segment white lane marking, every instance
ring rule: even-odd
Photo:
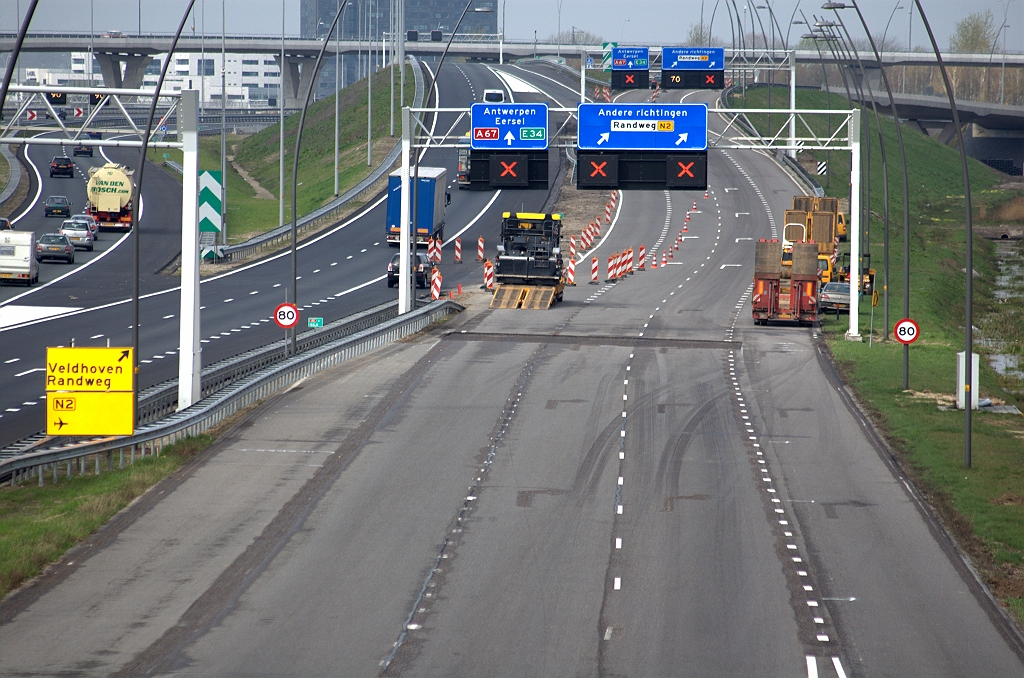
[[[741,216],[748,216],[751,214],[748,212],[736,212],[734,217],[738,218]]]
[[[834,667],[839,678],[847,678],[841,662],[839,657],[835,656],[831,658]]]
[[[19,373],[15,374],[16,377],[19,377],[27,375],[34,372],[41,371],[45,371],[45,368],[35,368]]]
[[[443,244],[442,247],[451,243],[463,233],[475,224],[490,208],[501,193],[501,188],[495,192],[490,200],[476,216],[465,226]]]
[[[720,266],[720,270],[724,270],[724,268],[729,267],[741,267],[744,265],[740,264],[723,264]]]
[[[607,626],[604,636],[604,640],[606,641],[610,640],[612,636],[613,630],[611,626],[609,626],[608,628]]]
[[[739,237],[735,239],[735,242],[738,243],[741,241],[751,241],[754,239],[750,237]]]
[[[18,358],[13,358],[4,361],[4,364],[9,364],[20,361],[22,359]]]
[[[574,88],[564,84],[548,76],[526,69],[514,64],[507,64],[508,67],[516,68],[532,75],[538,77],[548,80],[557,85],[564,88],[578,97],[579,92]],[[561,101],[546,91],[540,90],[555,101]],[[589,97],[585,97],[586,101],[594,101]]]
[[[229,303],[235,300],[233,298],[223,299],[223,303]]]
[[[35,174],[37,179],[37,191],[32,201],[22,213],[12,219],[10,223],[15,224],[28,214],[36,205],[41,195],[42,187],[42,177],[37,167],[30,157],[29,150],[31,144],[26,144],[24,152],[25,157]],[[34,136],[42,136],[43,132]]]
[[[808,655],[806,658],[807,674],[808,678],[818,678],[817,657]]]
[[[170,314],[165,316],[164,315],[163,319],[169,319],[174,318],[174,314]],[[100,336],[102,336],[101,334]]]
[[[488,70],[501,80],[508,90],[514,93],[543,93],[533,85],[517,77],[510,74],[501,72],[492,67],[488,66]]]
[[[617,549],[621,549],[622,547],[622,538],[616,538],[615,543],[615,548]]]
[[[615,577],[614,579],[613,586],[614,590],[620,590],[621,588],[621,578],[619,577]]]
[[[255,295],[259,293],[258,290],[257,291],[253,291],[248,294],[252,295]]]

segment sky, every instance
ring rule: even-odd
[[[509,39],[533,40],[535,30],[539,39],[555,33],[560,19],[563,31],[573,27],[603,36],[604,40],[653,45],[682,43],[691,24],[698,24],[702,5],[707,23],[717,0],[563,0],[504,0]],[[90,6],[94,6],[94,24],[97,31],[118,30],[130,33],[137,32],[141,5],[142,32],[174,32],[188,2],[181,0],[40,0],[31,30],[87,32],[90,26]],[[280,34],[282,1],[285,5],[287,33],[299,34],[299,0],[195,0],[196,33],[203,31],[202,9],[205,4],[206,32],[220,33],[222,1],[225,9],[227,32],[235,34]],[[941,48],[946,49],[956,22],[970,12],[991,10],[999,23],[1005,4],[1009,2],[1007,50],[1015,53],[1024,50],[1024,0],[921,0]],[[896,5],[904,7],[894,14],[889,30],[906,42],[908,9],[914,0],[860,0],[860,6],[876,39],[880,38]],[[14,31],[18,10],[25,11],[29,0],[0,0],[0,30]],[[797,0],[771,0],[771,5],[780,26],[787,28]],[[728,16],[725,12],[725,0],[720,0],[714,23],[714,34],[724,39],[729,36]],[[912,32],[914,45],[927,45],[926,36],[916,10]],[[813,12],[823,15],[822,0],[800,1],[799,5],[810,17]],[[850,9],[842,14],[852,34],[857,21],[855,13]],[[805,30],[804,26],[792,26],[791,39]],[[735,0],[742,13],[748,4]],[[767,10],[761,10],[763,20],[767,26]],[[767,0],[755,0],[752,4],[767,5]]]

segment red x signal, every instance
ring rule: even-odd
[[[695,177],[691,170],[696,162],[685,163],[681,161],[677,161],[677,163],[681,169],[677,176],[677,177],[681,177],[688,176],[692,178],[696,178]]]
[[[714,74],[706,74],[705,76],[706,80],[706,84],[715,84],[715,78]]]
[[[591,172],[590,177],[595,177],[599,175],[604,177],[608,177],[604,170],[607,165],[607,161],[599,163],[595,161],[591,161],[591,165],[595,169]]]
[[[509,175],[515,178],[517,175],[513,168],[517,165],[517,161],[512,161],[511,163],[507,163],[503,161],[499,161],[503,169],[500,175],[502,177]]]
[[[624,77],[626,78],[625,80],[626,84],[635,84],[635,76],[632,74],[628,74]]]

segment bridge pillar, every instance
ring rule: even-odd
[[[141,88],[144,80],[145,70],[153,57],[148,55],[126,55],[107,53],[95,53],[94,57],[100,66],[104,86],[111,88],[121,88],[136,89]],[[122,62],[126,63],[122,76]]]
[[[309,56],[286,55],[285,61],[282,65],[280,55],[275,55],[275,59],[278,63],[282,77],[282,94],[285,108],[294,109],[299,108],[303,105],[306,89],[314,79],[314,72],[315,57]]]

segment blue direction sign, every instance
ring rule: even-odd
[[[724,60],[724,48],[680,47],[662,47],[662,70],[721,70],[725,69]]]
[[[707,149],[707,125],[708,109],[706,104],[644,104],[580,103],[578,107],[578,147],[587,150],[651,150],[674,151],[702,151]]]
[[[476,103],[471,106],[471,148],[475,150],[543,150],[548,149],[548,105],[544,103],[506,103],[500,104]]]
[[[649,48],[645,47],[612,47],[612,70],[649,70]]]

